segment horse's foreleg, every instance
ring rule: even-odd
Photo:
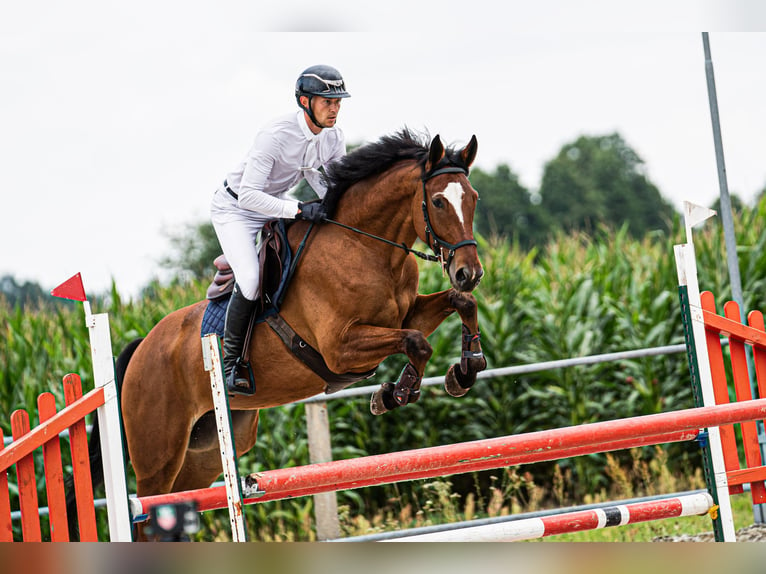
[[[397,383],[384,383],[379,390],[374,393],[371,400],[371,411],[375,414],[380,414],[417,400],[420,393],[419,389],[426,363],[431,357],[432,349],[423,332],[416,329],[397,329],[355,324],[349,327],[344,334],[342,344],[335,349],[329,349],[324,355],[330,369],[336,372],[344,372],[361,369],[380,364],[386,357],[396,354],[405,354],[409,360],[402,372]]]
[[[465,395],[475,382],[477,373],[483,370],[488,366],[481,347],[480,332],[478,322],[478,307],[474,296],[470,294],[455,292],[453,298],[456,310],[461,318],[463,324],[462,331],[461,360],[459,364],[452,364],[445,375],[445,389],[448,394],[457,397]]]
[[[451,289],[430,295],[419,295],[405,326],[421,330],[427,335],[434,331],[443,320],[453,312],[457,312],[462,322],[462,343],[460,363],[450,366],[445,377],[445,389],[450,395],[458,397],[465,395],[475,382],[477,373],[485,369],[487,365],[481,347],[477,304],[474,295]]]
[[[400,332],[406,335],[402,338],[402,349],[396,352],[402,352],[408,357],[409,361],[402,371],[396,383],[385,382],[379,390],[374,393],[371,398],[370,407],[372,414],[378,415],[416,401],[420,398],[420,386],[427,362],[432,354],[432,349],[425,336],[421,331],[409,329]]]

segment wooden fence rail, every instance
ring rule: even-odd
[[[69,541],[68,522],[64,484],[60,432],[68,428],[70,449],[81,541],[98,541],[85,421],[84,417],[104,404],[104,389],[97,388],[82,396],[81,378],[76,374],[68,374],[62,379],[66,406],[57,413],[54,395],[48,391],[38,396],[39,426],[30,429],[30,415],[24,410],[15,410],[11,416],[12,442],[0,452],[0,542],[12,542],[11,499],[7,474],[15,466],[23,541],[43,541],[40,518],[34,454],[37,449],[42,449],[47,501],[49,509],[49,541]],[[0,440],[4,436],[0,428]]]

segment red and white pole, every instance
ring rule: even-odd
[[[524,519],[502,523],[463,528],[449,531],[402,537],[386,540],[396,542],[507,542],[534,539],[554,535],[677,517],[707,514],[713,505],[712,496],[706,492],[660,500],[613,506],[597,509],[578,511],[544,517]]]

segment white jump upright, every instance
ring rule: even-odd
[[[222,366],[220,344],[217,334],[213,333],[202,336],[202,343],[203,357],[205,370],[209,372],[211,384],[224,478],[225,482],[233,542],[247,542],[247,530],[244,519],[244,510],[241,483],[237,467],[236,449],[231,431],[231,417]]]
[[[127,489],[123,450],[121,421],[116,384],[108,315],[104,313],[91,316],[88,301],[85,301],[86,321],[89,331],[95,387],[103,387],[105,404],[97,409],[97,414],[99,427],[105,490],[110,538],[112,542],[132,542],[132,531]]]
[[[103,388],[105,402],[97,411],[102,459],[110,538],[111,542],[132,542],[132,525],[127,488],[121,422],[108,314],[104,313],[93,315],[86,296],[80,272],[69,279],[51,291],[51,295],[58,297],[82,302],[85,315],[85,322],[88,329],[94,375],[94,384],[96,388]]]
[[[694,204],[687,201],[684,205],[684,212],[687,243],[674,246],[679,286],[686,289],[688,299],[694,350],[696,357],[696,368],[700,386],[703,406],[712,406],[716,405],[713,387],[713,382],[706,340],[704,317],[701,303],[697,272],[696,257],[692,235],[692,227],[715,215],[715,211]],[[728,481],[723,455],[723,451],[719,427],[715,426],[708,429],[714,492],[712,493],[717,504],[724,541],[736,541],[733,517],[729,494]]]

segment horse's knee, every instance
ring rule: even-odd
[[[404,352],[412,362],[419,362],[423,364],[429,360],[433,352],[433,349],[425,336],[422,332],[413,330],[406,335],[403,342],[404,346]]]
[[[454,289],[450,289],[450,303],[462,317],[467,316],[474,316],[477,312],[477,303],[475,297],[469,293],[460,292]]]

